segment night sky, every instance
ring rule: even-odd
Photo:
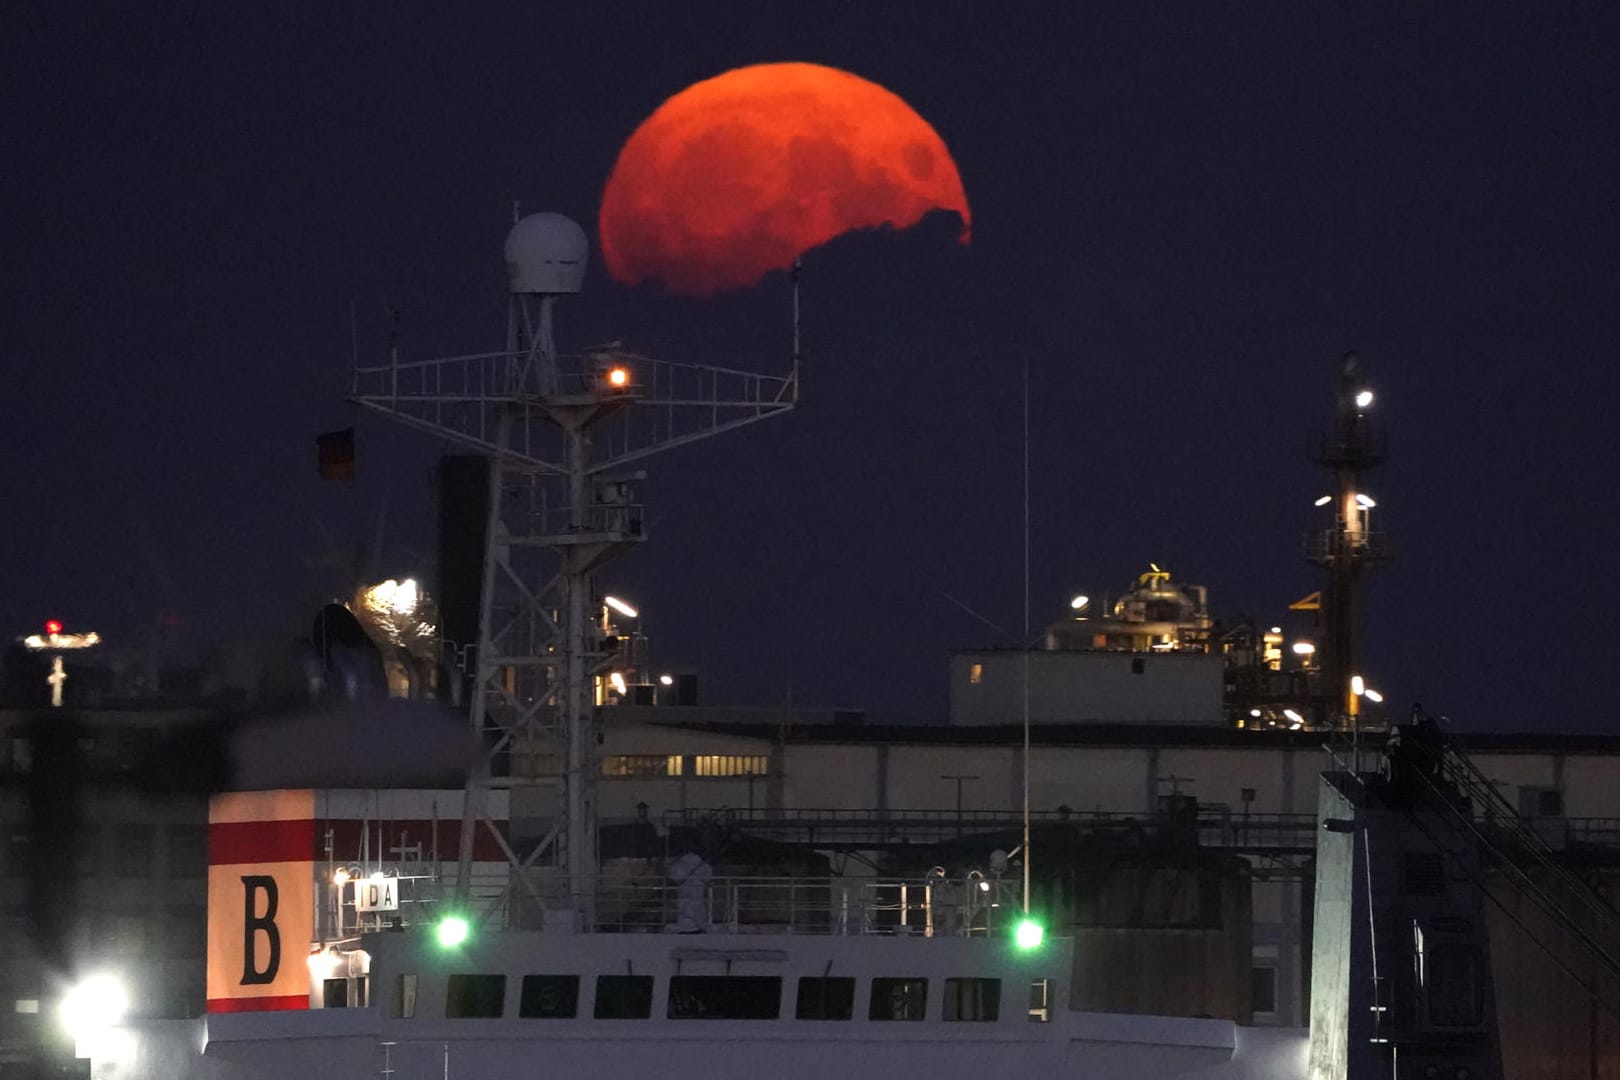
[[[937,129],[955,156],[974,213],[972,247],[957,245],[955,218],[842,238],[806,258],[804,402],[794,415],[655,459],[643,490],[651,542],[604,574],[603,585],[641,603],[657,663],[701,669],[709,701],[864,706],[880,719],[942,720],[948,649],[1015,642],[1023,623],[1022,369],[1031,385],[1033,624],[1062,615],[1073,591],[1120,592],[1151,560],[1208,589],[1218,615],[1254,612],[1266,623],[1323,582],[1300,554],[1326,482],[1306,457],[1311,435],[1332,422],[1337,357],[1355,348],[1369,369],[1393,456],[1371,490],[1398,558],[1368,584],[1362,669],[1396,707],[1418,698],[1465,729],[1610,731],[1615,657],[1620,259],[1620,7],[1409,5],[1072,5],[1043,19],[1004,5],[487,3],[431,14],[402,5],[182,5],[22,6],[8,14],[4,62],[6,253],[3,263],[5,522],[0,528],[0,624],[21,635],[52,616],[125,642],[160,633],[173,653],[285,641],[306,630],[338,545],[371,543],[366,566],[390,577],[429,569],[433,444],[377,418],[360,418],[360,480],[351,488],[316,479],[313,435],[354,421],[344,400],[354,309],[364,356],[381,359],[394,306],[408,358],[499,348],[506,310],[501,245],[515,201],[594,222],[618,147],[662,100],[693,82],[746,63],[800,59],[844,68],[897,92]],[[583,296],[559,311],[564,350],[614,338],[653,356],[775,370],[787,365],[786,278],[704,302],[614,284],[596,261]],[[942,593],[1008,630],[991,631]]]

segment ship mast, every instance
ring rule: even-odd
[[[662,451],[784,413],[796,405],[798,392],[797,274],[795,278],[793,364],[784,376],[664,361],[632,354],[613,343],[574,356],[558,353],[552,329],[556,302],[582,289],[589,244],[582,228],[561,214],[539,213],[516,220],[505,242],[510,289],[506,347],[500,352],[355,368],[351,400],[485,456],[489,483],[479,627],[468,719],[483,752],[468,778],[460,838],[455,900],[463,909],[509,907],[513,924],[536,928],[565,915],[575,929],[594,929],[598,871],[596,793],[600,682],[620,654],[615,640],[602,632],[594,575],[647,538],[633,488],[646,474],[626,467]],[[509,863],[505,883],[475,890],[472,855],[481,823]],[[566,897],[547,887],[534,868],[559,864]],[[507,794],[506,833],[496,827],[490,796],[499,789]]]

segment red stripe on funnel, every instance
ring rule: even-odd
[[[205,1010],[209,1013],[231,1013],[255,1011],[279,1011],[307,1009],[309,1005],[309,998],[307,994],[291,995],[208,999]]]
[[[312,861],[316,858],[315,825],[313,820],[217,823],[209,825],[209,866],[242,864]]]

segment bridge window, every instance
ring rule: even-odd
[[[348,1007],[348,980],[345,976],[323,979],[322,990],[322,1001],[323,1007],[328,1009]]]
[[[391,1005],[391,1017],[397,1019],[406,1019],[413,1018],[415,1014],[418,983],[418,977],[413,974],[402,974],[396,977],[395,990]]]
[[[650,1016],[653,987],[653,976],[635,975],[604,975],[597,978],[594,1013],[596,1019],[646,1019]]]
[[[851,977],[800,977],[798,984],[796,1018],[811,1020],[848,1020],[852,1018],[855,992],[855,979]]]
[[[777,1019],[780,1014],[781,980],[780,976],[673,976],[670,982],[667,1016],[673,1019],[725,1019],[768,1020]]]
[[[925,1019],[927,980],[922,978],[879,978],[872,979],[869,1019],[875,1021],[919,1021]]]
[[[506,977],[502,975],[468,974],[453,974],[448,977],[446,996],[446,1018],[500,1018],[504,1010],[505,987]]]
[[[694,774],[699,777],[709,777],[718,778],[757,775],[765,775],[768,771],[768,757],[764,755],[696,755],[694,759]]]
[[[943,1005],[943,1020],[948,1021],[993,1022],[999,1019],[1000,980],[992,978],[946,978]]]
[[[525,975],[522,980],[519,1016],[525,1018],[572,1018],[576,1016],[579,985],[579,977],[575,975]]]

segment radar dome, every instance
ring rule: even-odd
[[[543,212],[524,217],[513,225],[505,241],[505,253],[511,292],[548,294],[577,293],[581,291],[589,246],[586,234],[579,224],[559,213]]]

